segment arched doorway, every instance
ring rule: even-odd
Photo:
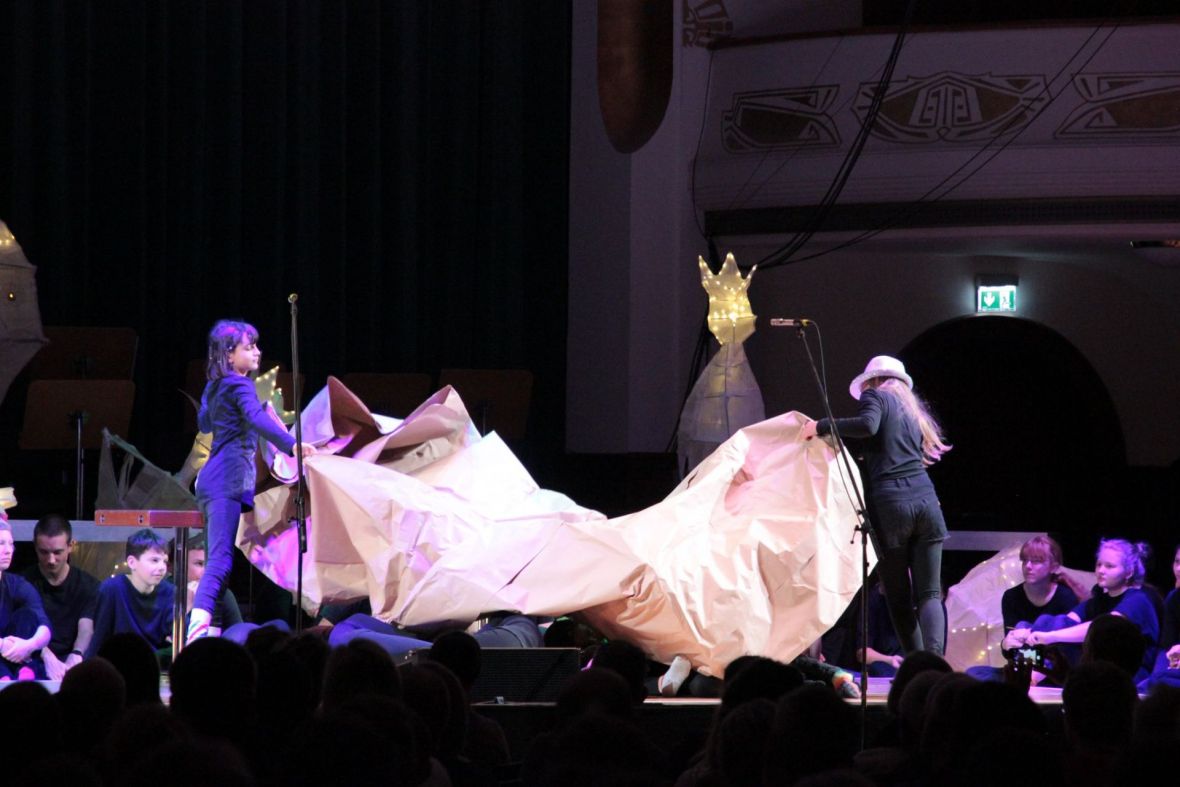
[[[1093,548],[1093,537],[1116,515],[1126,469],[1124,442],[1118,418],[1104,384],[1084,356],[1062,336],[1042,324],[1018,318],[989,316],[955,319],[930,328],[907,345],[901,354],[921,393],[937,412],[954,449],[931,470],[951,529],[992,530],[1046,530],[1061,534],[1067,554],[1081,555]]]

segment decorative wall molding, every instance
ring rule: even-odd
[[[733,34],[733,22],[723,0],[683,0],[682,9],[682,45],[686,47],[707,47]]]
[[[737,154],[769,150],[810,147],[832,147],[840,145],[841,139],[835,123],[828,111],[839,93],[838,84],[733,94],[731,108],[723,116],[721,133],[723,146],[726,151]]]
[[[1055,137],[1065,141],[1082,140],[1089,142],[1136,140],[1143,141],[1157,140],[1175,143],[1180,137],[1180,73],[1150,73],[1128,74],[1078,74],[1072,84],[1085,102],[1074,110],[1055,132]]]
[[[977,75],[943,71],[929,76],[907,78],[890,84],[871,132],[874,137],[890,142],[910,144],[955,143],[978,143],[1019,131],[1029,124],[1050,98],[1044,75]],[[877,89],[877,83],[861,83],[852,110],[863,124]]]

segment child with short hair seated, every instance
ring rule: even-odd
[[[167,541],[151,529],[145,528],[134,533],[127,541],[125,554],[129,572],[108,579],[100,584],[94,626],[94,633],[86,654],[87,659],[98,653],[105,639],[116,633],[131,632],[143,638],[156,650],[165,649],[170,643],[173,621],[173,607],[176,590],[175,586],[164,578],[168,570]]]

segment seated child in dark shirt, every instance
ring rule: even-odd
[[[126,557],[129,572],[103,581],[99,588],[93,636],[86,654],[87,659],[96,654],[106,639],[115,633],[130,632],[141,637],[157,650],[167,647],[171,638],[173,619],[173,605],[177,588],[164,578],[168,571],[167,541],[153,530],[146,528],[136,532],[127,540]]]
[[[1068,575],[1061,571],[1063,561],[1061,548],[1055,540],[1045,535],[1038,535],[1023,544],[1019,553],[1023,582],[1007,590],[1001,597],[1001,611],[1006,634],[1017,628],[1024,622],[1031,622],[1044,614],[1056,615],[1067,614],[1079,604],[1079,595],[1070,584]]]
[[[1090,599],[1081,603],[1064,616],[1042,616],[1029,627],[1017,627],[1007,637],[1004,645],[1046,645],[1082,643],[1092,620],[1103,614],[1110,613],[1127,618],[1139,628],[1145,645],[1145,654],[1137,681],[1147,677],[1155,658],[1155,646],[1159,638],[1160,627],[1156,611],[1148,595],[1142,589],[1145,572],[1144,560],[1149,551],[1147,545],[1118,539],[1105,539],[1100,541],[1095,570],[1097,584]]]
[[[1161,682],[1173,686],[1180,687],[1180,545],[1175,550],[1173,561],[1173,571],[1175,578],[1175,586],[1168,594],[1164,602],[1164,611],[1161,624],[1158,652],[1152,675],[1152,683]],[[1142,690],[1149,686],[1141,686]]]
[[[13,535],[6,516],[0,516],[0,681],[19,679],[45,678],[40,652],[50,640],[51,634],[48,620],[36,590],[23,578],[8,571],[14,552]]]
[[[59,514],[50,514],[37,521],[33,531],[33,541],[38,562],[24,571],[22,575],[38,592],[51,626],[52,638],[41,653],[49,680],[62,680],[66,671],[81,661],[92,635],[99,581],[94,577],[69,563],[74,544],[70,520]]]

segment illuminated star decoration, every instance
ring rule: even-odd
[[[756,315],[752,312],[747,293],[756,265],[744,279],[738,269],[733,253],[728,253],[720,271],[714,275],[703,257],[698,257],[702,285],[709,297],[708,327],[721,345],[732,343],[741,344],[754,332]]]
[[[259,400],[265,404],[268,400],[273,406],[281,421],[286,425],[292,425],[295,420],[295,412],[283,410],[284,404],[282,390],[276,384],[279,367],[277,366],[255,378],[255,387]]]

